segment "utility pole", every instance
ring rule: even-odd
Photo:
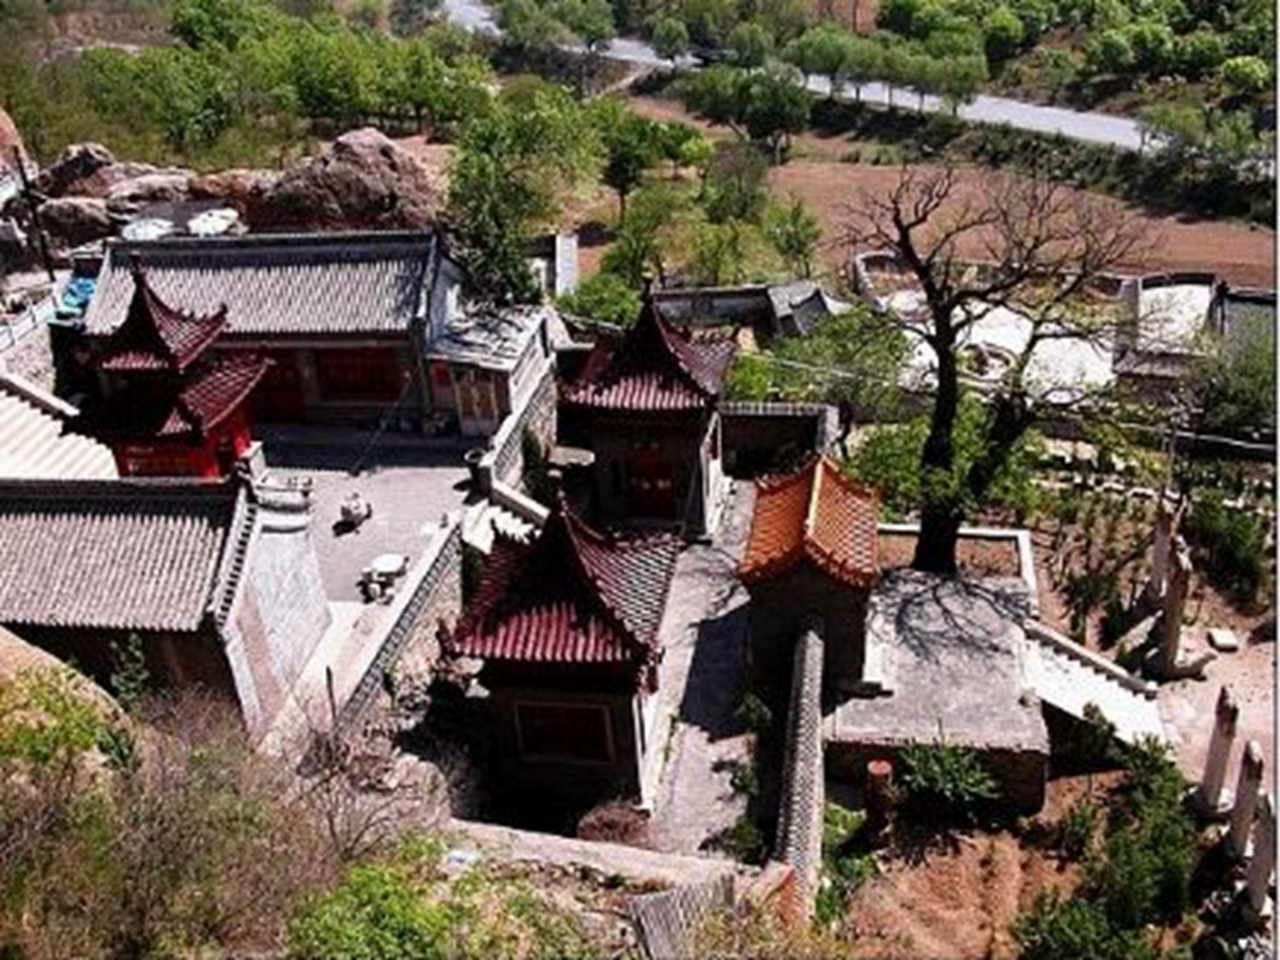
[[[51,283],[55,282],[55,277],[44,232],[40,223],[37,206],[20,147],[16,145],[13,148],[14,165],[18,171],[21,180],[24,198],[29,212],[32,230],[35,234],[42,261]]]

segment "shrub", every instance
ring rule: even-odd
[[[815,916],[819,924],[826,927],[836,927],[843,919],[849,899],[855,890],[873,876],[877,868],[874,856],[857,848],[858,835],[866,819],[864,813],[847,809],[836,804],[827,804],[823,810],[822,865],[821,880],[815,903]]]
[[[1019,916],[1013,928],[1014,936],[1020,948],[1022,960],[1154,960],[1158,954],[1139,932],[1114,928],[1103,911],[1093,904],[1079,899],[1064,900],[1054,891],[1040,891],[1031,910]]]
[[[1071,808],[1058,824],[1057,833],[1057,846],[1065,855],[1074,859],[1079,858],[1087,852],[1090,846],[1098,818],[1098,809],[1087,797]]]
[[[1257,94],[1267,89],[1271,83],[1271,72],[1267,62],[1256,56],[1235,56],[1222,63],[1221,72],[1222,80],[1235,92],[1247,94]]]
[[[963,822],[974,822],[982,809],[998,798],[999,792],[996,783],[984,766],[977,751],[960,745],[949,744],[940,738],[932,744],[910,744],[900,752],[903,765],[900,783],[908,804],[918,812],[934,816],[941,814]]]
[[[734,717],[752,732],[758,735],[766,731],[773,725],[773,712],[761,697],[753,692],[747,692],[743,697],[741,702],[734,712]]]
[[[744,863],[757,864],[762,863],[767,853],[767,841],[754,820],[748,814],[743,814],[734,824],[717,834],[707,842],[712,849],[719,850]]]
[[[1227,508],[1221,491],[1213,490],[1199,497],[1194,503],[1185,526],[1187,536],[1197,553],[1202,568],[1212,583],[1232,592],[1244,601],[1252,601],[1263,586],[1267,571],[1267,526],[1262,518],[1245,510]]]
[[[638,318],[641,308],[641,296],[621,277],[611,272],[600,272],[582,281],[574,291],[559,298],[556,305],[565,313],[620,326],[629,326]]]

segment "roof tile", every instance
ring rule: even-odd
[[[759,480],[749,543],[738,573],[748,582],[770,578],[785,570],[806,557],[831,576],[853,586],[869,586],[878,578],[877,537],[878,498],[874,490],[850,479],[828,456],[821,456],[795,475]]]

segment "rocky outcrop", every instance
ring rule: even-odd
[[[235,209],[244,217],[257,199],[275,186],[281,175],[276,171],[241,168],[234,168],[224,171],[194,176],[190,182],[190,194],[193,199],[216,199]]]
[[[14,151],[16,147],[25,157],[26,155],[25,147],[15,123],[7,112],[0,107],[0,171],[13,166]]]
[[[115,224],[108,210],[107,202],[100,198],[86,197],[58,197],[50,200],[41,205],[39,210],[42,226],[56,244],[75,246],[108,237],[115,232]]]
[[[68,197],[72,196],[106,198],[118,184],[160,172],[176,172],[173,167],[163,171],[151,164],[117,160],[109,149],[99,143],[88,142],[68,145],[52,164],[40,172],[35,182],[36,190],[50,197]]]
[[[251,230],[389,229],[420,229],[432,219],[439,205],[438,192],[427,172],[413,157],[376,129],[367,128],[347,133],[334,142],[328,151],[285,172],[275,183],[255,194],[246,212]]]
[[[159,170],[154,169],[141,175],[122,180],[111,186],[106,193],[106,200],[111,209],[126,212],[143,204],[181,201],[188,198],[192,175],[189,171],[174,168]]]

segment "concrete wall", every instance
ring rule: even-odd
[[[548,366],[525,404],[508,416],[490,439],[488,452],[481,466],[492,478],[513,486],[519,486],[524,470],[522,445],[525,431],[529,430],[541,441],[545,450],[555,444],[557,439],[556,392],[554,370]]]
[[[776,577],[749,585],[752,671],[758,678],[784,677],[788,674],[794,639],[804,627],[806,615],[819,616],[826,625],[824,633],[824,696],[829,703],[843,690],[851,689],[861,678],[865,652],[865,630],[868,593],[834,580],[805,559]]]
[[[999,785],[1003,799],[1024,814],[1036,813],[1043,807],[1049,758],[1045,752],[989,749],[979,751],[985,766]],[[875,759],[886,759],[898,765],[899,744],[828,742],[826,752],[826,770],[833,779],[860,785],[865,783],[867,763]]]
[[[266,728],[274,719],[326,631],[331,620],[310,528],[312,519],[309,499],[302,490],[262,485],[254,488],[250,538],[243,554],[239,583],[222,626],[226,650],[245,721],[252,733]]]

